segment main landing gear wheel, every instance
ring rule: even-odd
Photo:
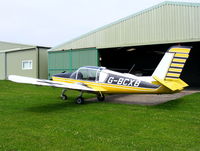
[[[76,99],[76,103],[79,104],[84,104],[84,98],[83,97],[79,97]]]
[[[76,98],[75,102],[78,104],[84,104],[84,98],[82,97],[83,93],[83,91],[81,91],[79,97]]]
[[[99,94],[98,96],[97,94],[97,100],[101,102],[105,100],[105,96],[103,94]]]

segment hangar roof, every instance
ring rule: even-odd
[[[5,50],[12,49],[21,48],[34,47],[33,45],[28,45],[15,43],[7,42],[0,41],[0,51]]]
[[[33,45],[29,45],[16,43],[6,42],[0,41],[0,53],[3,52],[7,52],[18,51],[32,49],[37,47],[39,48],[43,48],[50,49],[50,47],[37,46]]]
[[[57,46],[53,47],[50,51],[64,50],[73,49],[87,48],[94,47],[101,49],[102,48],[123,47],[145,45],[169,43],[189,42],[200,41],[200,30],[199,26],[200,18],[200,3],[174,2],[166,1],[150,8],[137,13],[117,21],[93,31],[67,42]]]

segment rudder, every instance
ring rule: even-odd
[[[165,54],[160,62],[152,75],[153,76],[155,76],[163,80],[177,79],[179,78],[181,74],[186,61],[188,59],[191,48],[192,47],[182,46],[174,46],[170,48],[169,48],[167,52]]]
[[[191,48],[192,47],[180,46],[174,46],[176,47],[171,47],[168,51],[168,53],[174,53],[174,56],[168,70],[165,78],[166,80],[173,79],[178,79],[180,76],[184,67],[186,60],[188,59]]]

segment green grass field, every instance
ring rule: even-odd
[[[83,105],[78,105],[74,103],[74,98],[79,94],[74,91],[68,91],[69,101],[63,102],[59,97],[62,89],[48,87],[44,87],[13,83],[8,81],[0,81],[0,151],[68,151],[72,150],[76,151],[83,150],[87,151],[92,150],[106,151],[149,150],[174,150],[187,151],[200,150],[200,93],[198,93],[157,106],[146,106],[118,104],[103,102],[87,102]],[[92,97],[92,95],[85,95],[85,97]]]

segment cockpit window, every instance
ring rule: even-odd
[[[76,76],[77,72],[73,72],[70,77],[72,79],[76,79]]]
[[[78,79],[84,80],[95,81],[96,77],[96,70],[84,68],[82,70],[81,68],[78,72],[77,80]]]
[[[75,72],[72,74],[70,78],[79,79],[79,80],[94,81],[98,81],[99,79],[99,75],[101,71],[103,68],[97,67],[82,67],[80,68]]]

